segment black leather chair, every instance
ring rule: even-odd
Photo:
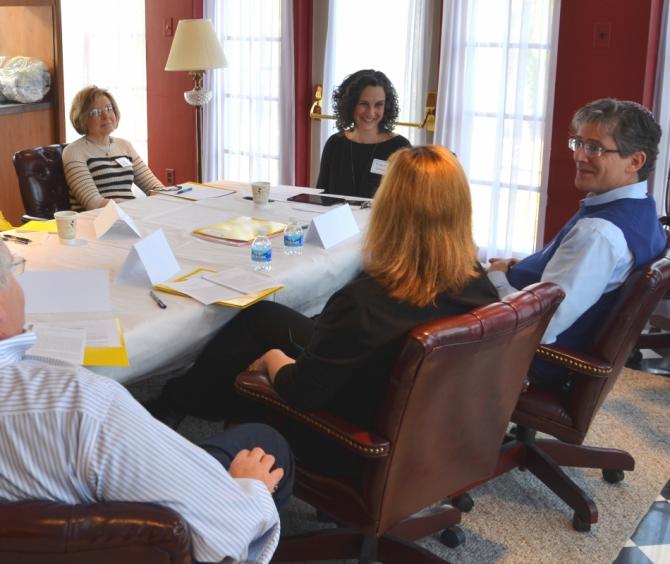
[[[345,526],[282,539],[273,562],[298,561],[360,557],[366,561],[378,559],[385,563],[426,564],[444,561],[411,541],[453,526],[460,521],[460,510],[440,501],[473,480],[487,478],[494,471],[508,422],[521,390],[530,361],[549,320],[564,295],[560,287],[543,282],[499,302],[417,327],[409,334],[391,373],[372,428],[364,429],[324,411],[304,412],[285,403],[262,373],[248,372],[237,377],[236,388],[240,393],[267,406],[280,423],[287,418],[330,439],[362,459],[361,474],[350,478],[330,476],[298,462],[294,494]]]
[[[62,154],[65,144],[55,144],[18,151],[13,156],[13,161],[18,179],[22,199],[26,214],[25,219],[52,219],[55,211],[70,210],[69,192],[63,169]]]

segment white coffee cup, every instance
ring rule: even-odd
[[[262,206],[269,204],[270,182],[264,182],[260,181],[258,182],[253,182],[251,185],[252,191],[252,195],[254,204]]]
[[[57,230],[60,241],[62,244],[73,245],[76,238],[76,222],[78,213],[73,211],[59,211],[54,213],[54,217],[56,221]]]

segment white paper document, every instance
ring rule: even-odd
[[[95,234],[98,239],[108,236],[141,237],[141,233],[134,221],[115,201],[110,200],[108,204],[104,206],[93,222]]]
[[[170,288],[187,295],[206,305],[221,301],[232,299],[241,296],[240,292],[214,283],[200,276],[196,276],[184,281],[178,282],[166,282],[161,285]]]
[[[312,219],[305,240],[306,243],[310,242],[320,244],[325,250],[359,233],[360,231],[349,205],[345,204],[337,207]]]
[[[113,348],[122,346],[121,339],[117,325],[117,319],[98,319],[96,320],[58,321],[57,326],[60,328],[66,328],[70,330],[78,330],[85,332],[85,347],[96,347]],[[56,324],[48,324],[52,327]]]
[[[30,271],[22,274],[17,280],[22,287],[25,295],[26,309],[26,314],[43,313],[98,312],[111,310],[109,271]]]
[[[158,284],[163,282],[180,271],[180,267],[171,249],[162,229],[158,229],[140,241],[134,244],[115,281],[129,284],[152,285]]]
[[[234,190],[219,188],[214,188],[195,183],[184,183],[179,185],[179,190],[162,190],[156,191],[160,194],[168,195],[187,200],[196,201],[212,198],[217,198],[229,195],[235,192]]]
[[[35,324],[33,330],[37,336],[37,342],[29,350],[29,354],[33,356],[39,356],[53,358],[74,364],[79,365],[83,362],[86,339],[86,332],[81,329],[73,329],[56,326]]]
[[[241,294],[249,294],[256,293],[269,288],[280,286],[280,284],[270,276],[243,268],[231,268],[214,273],[204,273],[203,278],[212,282],[235,290]]]

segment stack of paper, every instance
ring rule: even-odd
[[[199,228],[194,230],[192,234],[211,240],[221,240],[222,242],[245,243],[250,243],[263,229],[269,237],[282,232],[286,226],[284,223],[246,216],[241,216],[220,223]]]
[[[238,268],[233,268],[219,272],[204,268],[199,268],[170,282],[165,282],[154,287],[158,290],[175,295],[185,295],[193,298],[206,305],[213,303],[236,308],[245,308],[280,290],[284,287],[270,276]]]

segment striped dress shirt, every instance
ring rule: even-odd
[[[190,525],[195,559],[210,562],[227,558],[242,562],[269,562],[279,539],[279,518],[272,498],[263,482],[251,479],[233,479],[216,459],[153,418],[120,384],[82,368],[55,360],[25,356],[25,351],[37,341],[34,333],[24,333],[0,342],[0,499],[11,501],[32,499],[51,500],[73,504],[103,501],[128,501],[151,502],[167,506],[178,512]]]
[[[137,153],[131,143],[121,138],[111,138],[109,147],[101,147],[83,137],[65,147],[63,154],[63,164],[70,195],[70,203],[73,210],[78,211],[97,208],[103,203],[103,199],[133,199],[132,187],[133,183],[146,193],[153,189],[163,187],[162,183],[158,180]]]

